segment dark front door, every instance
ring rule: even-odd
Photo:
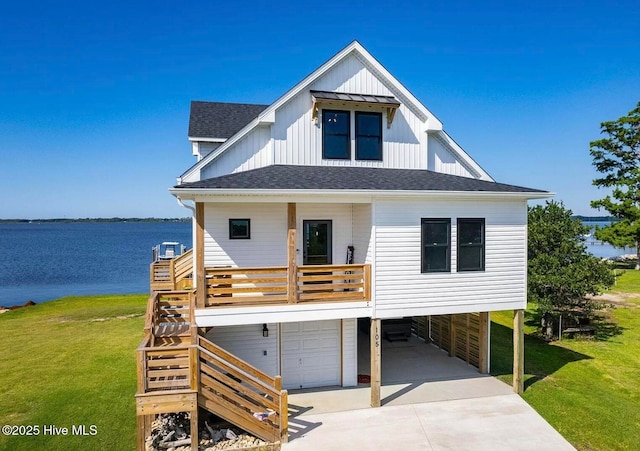
[[[303,220],[304,238],[304,242],[303,265],[311,265],[332,264],[332,220]]]

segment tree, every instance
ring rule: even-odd
[[[593,158],[593,164],[598,172],[602,173],[603,177],[594,179],[592,183],[600,188],[612,188],[612,193],[604,198],[592,201],[591,206],[598,209],[603,208],[617,219],[610,226],[596,230],[596,238],[609,243],[617,247],[636,246],[638,260],[635,268],[640,270],[640,101],[636,108],[617,120],[601,122],[601,131],[606,137],[590,143],[590,153]]]
[[[528,220],[528,292],[529,300],[535,303],[540,320],[540,327],[547,340],[553,337],[553,322],[556,314],[561,313],[568,315],[592,317],[594,311],[601,306],[588,295],[598,295],[603,288],[611,286],[614,282],[614,276],[610,264],[595,257],[587,252],[583,237],[590,229],[582,224],[580,220],[572,218],[572,210],[565,209],[563,204],[552,201],[543,206],[529,207]]]

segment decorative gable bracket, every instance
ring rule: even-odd
[[[313,103],[312,112],[312,120],[317,126],[318,122],[319,109],[323,107],[356,109],[361,110],[375,110],[386,111],[387,123],[387,129],[391,126],[397,109],[401,104],[394,96],[388,96],[364,94],[357,94],[326,91],[320,91],[310,90]]]

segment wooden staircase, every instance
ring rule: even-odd
[[[136,396],[138,427],[138,450],[144,450],[146,437],[150,434],[151,423],[157,414],[187,411],[191,413],[191,431],[198,431],[198,407],[203,408],[227,421],[268,442],[286,442],[288,430],[288,404],[287,391],[282,389],[281,376],[270,376],[231,354],[198,334],[194,314],[195,291],[179,291],[153,292],[148,303],[144,337],[137,351],[138,388]],[[197,450],[199,439],[192,433],[191,450]]]

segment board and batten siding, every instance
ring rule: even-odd
[[[303,90],[276,110],[274,123],[270,125],[259,125],[202,169],[199,176],[200,180],[267,166],[273,164],[327,166],[345,166],[420,169],[427,169],[461,176],[472,177],[471,173],[444,141],[427,135],[427,117],[422,117],[423,113],[414,107],[409,107],[399,91],[386,82],[370,65],[352,53],[310,84],[309,89]],[[391,127],[387,128],[386,112],[381,108],[373,111],[382,111],[383,161],[363,161],[355,159],[355,113],[358,109],[346,103],[343,107],[327,107],[331,109],[342,109],[351,111],[351,160],[322,159],[322,107],[319,112],[317,124],[312,119],[313,105],[310,90],[317,90],[394,96],[402,103],[396,112]],[[184,179],[185,183],[195,181],[199,175],[192,174]]]
[[[274,163],[282,164],[325,166],[355,166],[401,168],[427,168],[427,136],[425,131],[425,120],[420,118],[404,104],[400,105],[390,129],[386,125],[386,114],[383,113],[382,125],[383,145],[383,161],[355,161],[355,140],[351,139],[351,160],[322,160],[322,110],[320,111],[317,125],[312,121],[312,101],[310,92],[305,90],[280,108],[276,113],[276,121],[272,128],[272,134],[274,141]],[[396,96],[357,56],[351,55],[326,73],[310,86],[310,90],[318,90]],[[344,108],[328,107],[332,109],[344,109],[352,111],[351,118],[352,139],[355,128],[355,109],[345,106]]]
[[[237,357],[256,367],[267,374],[274,376],[280,374],[278,352],[279,340],[277,323],[267,323],[269,337],[263,337],[262,328],[263,324],[256,324],[232,326],[224,326],[214,327],[206,334],[206,338]]]
[[[206,267],[224,266],[241,267],[270,266],[287,266],[287,204],[281,203],[205,203],[205,250],[204,254]],[[250,219],[250,239],[229,239],[229,219]]]
[[[433,201],[387,201],[377,200],[374,208],[375,238],[375,315],[380,318],[515,309],[526,308],[527,216],[526,201],[451,200]],[[451,218],[451,272],[421,274],[421,218]],[[456,267],[457,218],[485,218],[485,271],[457,272]]]
[[[221,176],[227,174],[249,170],[267,166],[273,163],[271,148],[271,134],[269,126],[258,126],[236,143],[227,151],[214,160],[214,163],[206,166],[202,171],[199,179],[206,179]]]
[[[456,158],[441,139],[430,135],[428,139],[428,169],[435,172],[443,173],[460,176],[474,178],[473,174]]]

